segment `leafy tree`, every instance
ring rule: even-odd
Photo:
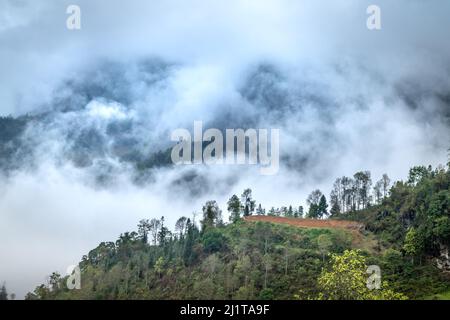
[[[188,218],[183,216],[184,217],[180,217],[176,222],[175,227],[175,231],[178,232],[180,240],[181,239],[183,238],[186,231]]]
[[[307,202],[310,206],[310,204],[314,204],[318,205],[321,197],[323,195],[321,191],[317,189],[313,191],[312,191],[310,195],[309,195],[307,199]]]
[[[369,194],[371,185],[372,183],[371,179],[371,175],[369,171],[361,171],[354,174],[354,180],[356,191],[356,201],[357,207],[358,209],[362,208],[363,209],[367,208],[367,207],[370,202]]]
[[[318,190],[314,190],[309,196],[308,195],[307,202],[309,206],[309,210],[307,216],[309,218],[314,218],[316,219],[320,217],[319,205],[321,198],[323,195],[321,191],[317,189]]]
[[[415,185],[424,179],[430,176],[431,171],[431,167],[426,168],[425,166],[415,166],[409,170],[408,181],[406,182],[411,185]]]
[[[321,274],[318,280],[318,285],[320,290],[319,299],[332,300],[403,300],[408,298],[400,293],[396,293],[390,289],[387,283],[383,283],[382,288],[378,290],[370,290],[367,286],[366,259],[361,254],[359,250],[346,250],[342,255],[332,254],[331,259],[331,266],[330,270],[324,270]]]
[[[344,208],[344,202],[343,204],[344,198],[344,191],[343,187],[342,180],[341,178],[337,178],[333,184],[333,188],[330,194],[330,201],[331,207],[335,207],[339,206],[340,208]]]
[[[204,233],[202,237],[202,241],[204,248],[204,250],[208,253],[212,253],[220,251],[226,246],[226,239],[221,232],[214,229],[210,229]]]
[[[149,224],[150,230],[151,235],[152,233],[152,239],[153,245],[156,245],[158,240],[158,235],[161,224],[161,221],[155,218],[150,220]]]
[[[434,227],[433,228],[433,233],[436,238],[440,244],[444,244],[447,245],[450,241],[450,218],[447,216],[439,216],[441,217],[436,217],[433,222]]]
[[[141,238],[143,243],[147,243],[148,241],[148,235],[151,229],[151,227],[150,223],[148,219],[144,219],[140,221],[138,225],[138,234],[140,238]]]
[[[155,262],[154,269],[155,271],[159,276],[161,278],[163,273],[165,270],[165,265],[166,263],[163,257],[162,256],[158,258],[159,259]]]
[[[230,214],[230,221],[234,223],[241,219],[240,218],[240,217],[242,206],[241,202],[237,195],[233,195],[229,200],[227,204],[228,206],[228,208],[227,208]]]
[[[212,200],[214,201],[207,201],[205,205],[204,205],[202,209],[203,213],[203,220],[201,221],[202,227],[202,231],[203,231],[210,227],[214,227],[220,224],[221,222],[221,211],[216,201]]]
[[[380,204],[383,198],[383,191],[382,193],[383,188],[383,184],[382,180],[380,180],[376,182],[373,188],[373,192],[376,204]]]
[[[42,284],[35,288],[34,293],[30,295],[29,298],[34,299],[34,298],[44,300],[49,299],[51,293],[48,287],[43,284]]]
[[[55,291],[59,289],[61,280],[61,276],[58,272],[54,272],[50,275],[49,280],[49,285],[51,289],[51,290]]]
[[[245,189],[242,195],[241,194],[243,209],[243,215],[246,216],[252,215],[255,209],[255,202],[252,198],[252,190],[250,189]]]
[[[416,228],[410,228],[405,237],[404,245],[403,246],[403,251],[404,249],[406,255],[411,257],[412,261],[413,264],[414,262],[414,257],[418,256],[422,252],[423,248],[423,241],[420,236],[415,229]]]
[[[262,300],[273,300],[275,298],[273,289],[267,288],[263,289],[262,289],[259,295],[259,299]]]

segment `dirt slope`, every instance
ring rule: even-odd
[[[246,221],[259,221],[275,223],[286,224],[298,227],[309,228],[332,228],[334,229],[338,228],[352,230],[356,230],[360,231],[364,229],[364,225],[360,223],[354,221],[338,220],[324,220],[310,219],[288,218],[284,217],[264,216],[250,216],[245,218]]]
[[[327,228],[348,230],[352,237],[352,247],[356,249],[362,249],[374,253],[380,252],[380,248],[378,242],[372,234],[362,233],[364,229],[364,225],[358,222],[345,220],[328,220],[306,219],[267,216],[250,216],[245,218],[245,220],[255,222],[259,221],[283,224],[286,224],[302,228]]]

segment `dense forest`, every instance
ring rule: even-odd
[[[168,229],[164,218],[139,221],[136,231],[124,232],[116,242],[104,242],[84,256],[79,264],[81,272],[81,289],[68,290],[68,277],[55,272],[41,285],[27,295],[26,299],[444,299],[450,297],[450,260],[448,254],[450,243],[450,162],[448,168],[412,167],[406,181],[391,182],[387,174],[373,184],[370,171],[358,172],[353,176],[336,179],[329,199],[319,190],[314,190],[307,199],[308,209],[291,205],[280,208],[265,208],[254,200],[250,189],[245,190],[241,196],[233,195],[228,202],[229,222],[223,222],[221,209],[215,201],[208,201],[203,207],[201,220],[196,222],[196,216],[179,218],[173,230]],[[359,231],[337,228],[300,228],[293,226],[245,219],[251,215],[283,216],[293,219],[321,219],[358,221],[365,227]],[[374,289],[366,285],[368,275],[366,271],[369,265],[380,266],[382,285]]]

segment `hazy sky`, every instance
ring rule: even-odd
[[[139,219],[166,216],[171,226],[179,216],[199,211],[205,200],[216,199],[225,211],[225,201],[234,193],[240,194],[245,187],[252,187],[256,201],[265,207],[303,204],[308,193],[317,187],[328,194],[335,177],[371,169],[374,181],[386,172],[394,179],[404,179],[411,165],[445,163],[450,134],[450,44],[448,40],[450,1],[372,1],[350,0],[335,1],[261,0],[194,1],[171,0],[157,1],[117,0],[54,1],[0,0],[0,115],[14,115],[52,113],[47,121],[28,126],[23,139],[35,147],[32,163],[0,180],[0,282],[5,280],[9,289],[22,296],[56,269],[62,273],[101,241],[114,241],[121,232],[133,229]],[[130,139],[141,152],[152,152],[167,145],[170,131],[179,127],[192,128],[194,119],[223,128],[248,127],[281,129],[281,168],[278,176],[260,176],[256,167],[179,167],[154,170],[144,185],[131,182],[136,173],[129,164],[118,161],[109,152],[119,141],[107,133],[112,123],[130,123],[130,129],[119,139]],[[68,138],[94,128],[101,138],[98,148],[85,149],[93,164],[79,168],[65,158],[75,142]],[[366,27],[366,7],[375,3],[381,7],[382,30],[370,32]],[[66,28],[66,8],[71,3],[81,7],[81,30],[71,31]],[[105,166],[113,180],[108,186],[98,187],[92,180]],[[180,182],[180,177],[194,174],[197,178],[188,183]]]

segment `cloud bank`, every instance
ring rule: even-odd
[[[69,32],[66,27],[66,8],[73,1],[19,1],[1,0],[0,8],[0,115],[13,115],[15,132],[2,138],[2,175],[0,181],[0,232],[8,241],[0,244],[0,281],[4,279],[12,290],[22,296],[54,269],[62,272],[101,241],[113,240],[122,232],[132,229],[139,219],[165,216],[172,226],[177,217],[198,211],[205,200],[216,199],[224,211],[227,198],[251,186],[255,198],[265,206],[302,205],[311,189],[320,188],[327,194],[335,177],[369,169],[376,180],[386,171],[393,179],[404,179],[410,166],[419,164],[436,165],[445,161],[450,135],[450,44],[446,38],[450,5],[447,1],[377,1],[382,13],[382,31],[369,31],[366,27],[366,1],[336,1],[324,4],[316,1],[177,1],[76,1],[82,12],[82,30]],[[192,130],[194,120],[202,120],[205,127],[226,128],[281,128],[279,175],[267,177],[259,175],[257,168],[249,166],[197,166],[175,167],[167,164],[167,150],[171,147],[170,132],[178,127]]]

